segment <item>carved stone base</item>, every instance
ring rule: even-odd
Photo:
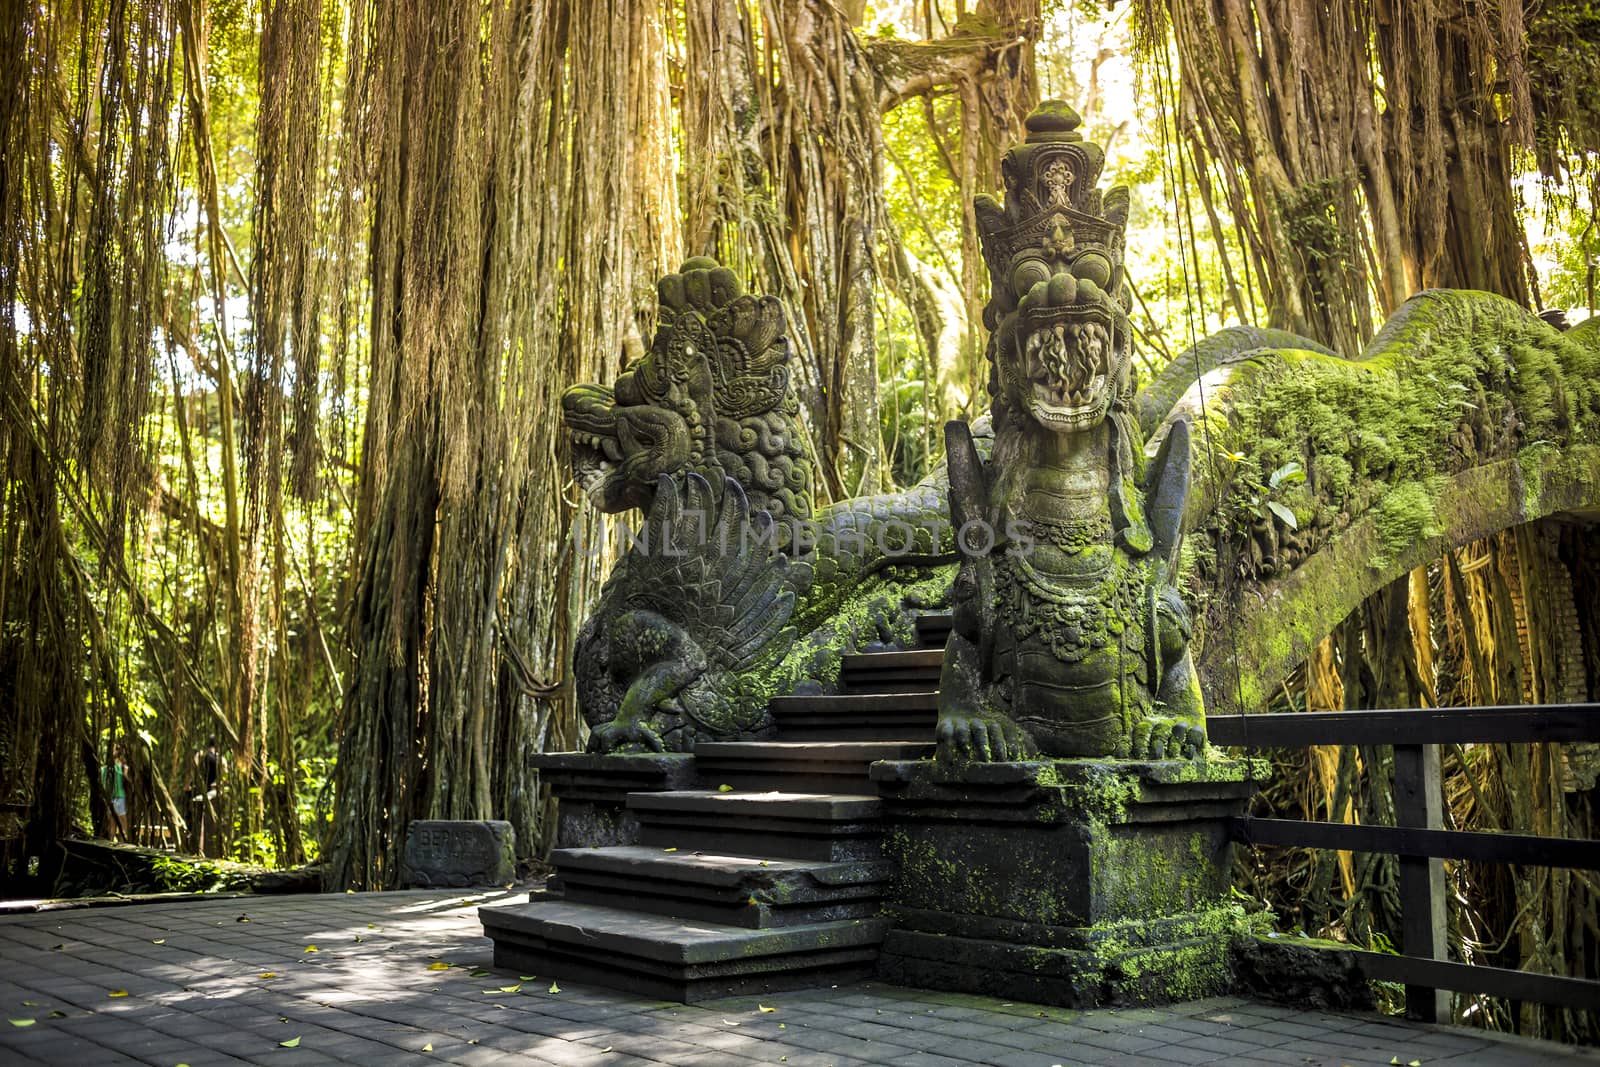
[[[685,753],[638,755],[600,755],[573,752],[539,754],[529,759],[558,801],[557,846],[565,848],[638,844],[641,828],[635,815],[627,809],[627,797],[630,792],[653,792],[694,788],[696,780],[693,757]]]
[[[879,763],[872,774],[888,807],[887,853],[900,869],[887,913],[896,925],[885,940],[879,976],[898,983],[1013,997],[1069,1006],[1190,999],[1220,993],[1230,984],[1229,946],[1240,920],[1228,899],[1231,854],[1226,821],[1241,812],[1264,768],[1243,762],[1060,760],[956,766],[932,761]]]

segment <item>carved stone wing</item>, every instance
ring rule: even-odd
[[[1146,513],[1153,540],[1153,552],[1167,563],[1170,572],[1175,570],[1183,533],[1182,528],[1185,506],[1190,487],[1191,463],[1190,440],[1190,423],[1185,417],[1174,420],[1146,474]]]

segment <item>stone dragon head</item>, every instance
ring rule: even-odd
[[[614,385],[582,384],[568,389],[562,399],[564,421],[569,432],[574,477],[596,508],[609,514],[651,507],[660,476],[692,472],[719,486],[725,476],[739,481],[754,506],[779,520],[811,517],[813,468],[791,383],[782,307],[775,298],[745,295],[734,272],[706,257],[695,257],[658,282],[659,320],[650,351],[620,375]]]
[[[1103,192],[1096,187],[1104,164],[1104,150],[1078,134],[1079,116],[1063,102],[1047,100],[1026,119],[1026,142],[1010,150],[1003,161],[1004,204],[982,194],[974,200],[977,227],[993,287],[984,320],[991,333],[988,354],[992,364],[990,391],[997,403],[1055,433],[1079,433],[1102,424],[1115,404],[1125,405],[1131,390],[1131,347],[1123,273],[1124,232],[1129,204],[1128,189],[1118,186]]]

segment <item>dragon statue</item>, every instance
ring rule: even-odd
[[[659,321],[650,351],[611,385],[575,385],[562,397],[576,480],[599,511],[616,514],[639,508],[645,515],[579,633],[575,649],[577,695],[596,752],[690,750],[698,738],[760,737],[772,727],[766,701],[776,694],[831,685],[844,652],[913,643],[915,612],[946,602],[956,559],[946,511],[943,471],[911,488],[814,508],[813,463],[790,379],[783,311],[777,299],[743,294],[733,272],[699,256],[659,282]]]
[[[992,290],[986,313],[994,443],[986,463],[963,422],[946,426],[951,514],[963,556],[954,594],[955,625],[942,671],[938,743],[943,759],[1007,761],[1038,755],[1130,758],[1203,757],[1206,747],[1200,690],[1189,653],[1190,617],[1172,581],[1178,557],[1190,462],[1186,422],[1170,428],[1163,448],[1146,468],[1138,422],[1122,261],[1129,192],[1122,187],[1098,190],[1105,153],[1076,132],[1081,120],[1068,106],[1049,101],[1027,118],[1027,138],[1003,160],[1004,204],[982,195],[974,204]]]

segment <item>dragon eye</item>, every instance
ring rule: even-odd
[[[1049,281],[1052,273],[1048,266],[1040,259],[1028,258],[1021,261],[1014,266],[1012,275],[1013,289],[1018,295],[1027,294],[1035,284]]]
[[[1107,256],[1097,251],[1089,251],[1079,256],[1073,263],[1071,269],[1074,276],[1094,282],[1097,286],[1104,288],[1110,280],[1111,272],[1111,262]]]

